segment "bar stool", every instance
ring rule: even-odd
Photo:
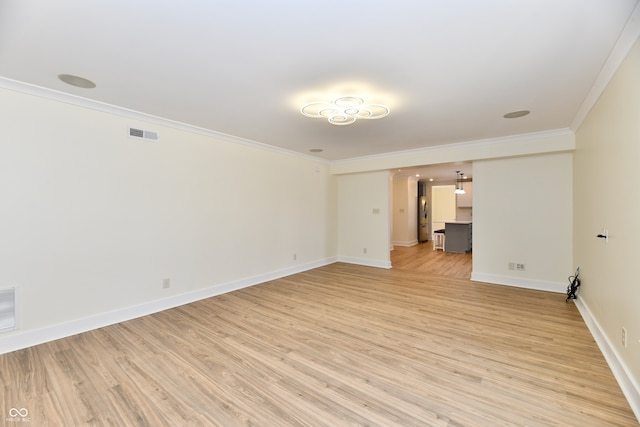
[[[434,231],[433,250],[437,250],[440,249],[444,251],[445,249],[445,229],[440,229],[442,230],[438,230]]]

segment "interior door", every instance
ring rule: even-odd
[[[432,211],[432,228],[431,226],[432,233],[437,230],[444,229],[446,221],[452,221],[456,219],[456,208],[455,185],[445,185],[443,186],[433,186],[432,189],[431,205]]]

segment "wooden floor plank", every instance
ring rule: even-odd
[[[28,408],[31,425],[162,426],[427,426],[443,427],[486,426],[629,426],[639,425],[574,305],[558,294],[470,282],[471,254],[450,254],[434,251],[427,244],[392,252],[393,270],[379,269],[338,263],[83,334],[0,356],[3,417],[12,408]]]

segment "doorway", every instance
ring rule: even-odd
[[[455,171],[461,169],[470,170],[471,164],[454,164],[435,165],[394,171],[392,175],[391,216],[391,242],[390,257],[392,268],[405,269],[421,273],[470,278],[472,253],[444,252],[440,250],[433,250],[433,231],[445,228],[446,221],[471,221],[472,210],[471,197],[471,173],[463,178],[469,201],[465,204],[461,203],[460,195],[454,194],[458,184]],[[435,187],[435,202],[432,189]]]
[[[431,242],[407,247],[398,246],[390,254],[392,268],[401,270],[410,271],[424,275],[451,277],[466,279],[471,278],[472,268],[472,253],[448,253],[432,250]]]

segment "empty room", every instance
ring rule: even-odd
[[[0,425],[68,426],[635,426],[640,418],[640,288],[635,274],[640,198],[633,177],[640,154],[640,2],[636,0],[339,1],[201,2],[0,0]]]

